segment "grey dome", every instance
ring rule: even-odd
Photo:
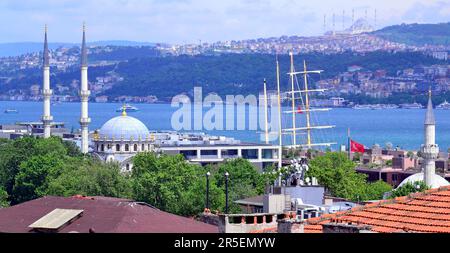
[[[122,115],[111,119],[102,126],[99,131],[99,136],[101,140],[105,138],[109,140],[113,139],[118,140],[122,139],[125,140],[133,140],[146,139],[149,135],[149,131],[147,127],[139,120],[133,117],[127,116]]]

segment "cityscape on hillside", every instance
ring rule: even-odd
[[[315,252],[331,238],[324,235],[303,244],[306,234],[350,234],[327,246],[352,248],[358,234],[397,234],[450,233],[450,61],[450,23],[447,15],[450,5],[438,0],[423,4],[380,0],[367,6],[343,0],[337,7],[353,8],[350,15],[323,14],[323,30],[310,36],[297,35],[192,43],[166,43],[134,42],[128,38],[141,38],[142,28],[152,25],[149,33],[180,41],[203,33],[215,38],[220,23],[223,36],[247,37],[257,27],[268,26],[257,32],[270,35],[271,22],[288,26],[288,19],[279,20],[287,6],[294,5],[302,10],[303,22],[317,29],[321,10],[336,3],[308,3],[231,0],[225,3],[213,3],[203,0],[152,2],[135,0],[86,2],[69,0],[59,3],[47,0],[17,4],[11,2],[0,4],[0,20],[9,15],[22,16],[25,22],[17,22],[6,28],[0,27],[0,41],[4,29],[14,38],[24,38],[24,33],[35,33],[26,22],[48,20],[39,36],[42,40],[42,50],[35,50],[31,43],[7,44],[6,55],[0,59],[0,239],[5,234],[27,234],[42,241],[43,235],[103,233],[108,241],[100,246],[123,244],[129,249],[136,244],[152,249],[155,245],[174,250],[214,250],[219,248],[253,250],[310,250],[302,246],[307,243]],[[54,38],[74,35],[57,25],[62,19],[68,27],[80,20],[80,16],[87,19],[78,23],[77,44],[53,42]],[[146,234],[141,243],[110,242],[109,234]],[[377,8],[387,12],[381,22],[389,25],[381,28]],[[291,26],[286,31],[308,32],[308,28]],[[265,12],[265,19],[253,20],[253,15]],[[355,10],[364,10],[365,16],[355,18]],[[386,239],[374,237],[385,247]],[[107,40],[119,35],[121,40]],[[71,247],[79,246],[69,239]]]

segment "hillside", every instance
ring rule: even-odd
[[[24,54],[37,52],[42,51],[43,47],[43,42],[16,42],[12,43],[0,43],[0,57],[4,57],[19,56]],[[101,41],[91,42],[87,44],[90,46],[117,46],[126,47],[149,46],[154,46],[156,43],[144,42],[139,42],[119,40],[112,40],[110,41]],[[63,46],[68,47],[79,46],[81,42],[79,43],[49,43],[49,49],[53,50]]]
[[[389,26],[377,31],[373,32],[373,34],[392,41],[413,45],[421,46],[426,44],[433,45],[450,45],[450,22],[446,23],[432,24],[403,24],[399,25]]]
[[[107,90],[104,94],[113,97],[124,95],[136,96],[155,95],[162,99],[166,100],[175,95],[192,91],[194,86],[202,86],[205,93],[214,92],[222,95],[243,94],[258,94],[262,87],[262,80],[266,78],[270,89],[275,89],[275,59],[274,55],[254,54],[229,54],[220,56],[190,56],[168,57],[136,58],[120,64],[116,71],[124,77],[124,81],[114,86],[111,90]],[[385,69],[391,74],[395,75],[396,71],[422,64],[427,65],[443,63],[437,60],[419,53],[395,53],[377,52],[362,54],[347,53],[329,55],[316,53],[312,54],[303,54],[295,57],[296,69],[301,69],[303,60],[307,61],[309,68],[314,69],[322,69],[326,71],[320,76],[312,76],[313,80],[318,80],[335,76],[339,73],[346,71],[347,66],[358,65],[370,70]],[[279,56],[282,84],[288,84],[289,58],[288,54]]]

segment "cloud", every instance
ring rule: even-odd
[[[373,20],[373,12],[376,7],[378,14],[378,24],[385,26],[405,22],[449,22],[450,4],[441,0],[380,0],[376,2],[371,0],[339,0],[306,1],[294,0],[229,0],[225,1],[207,0],[23,0],[19,1],[3,0],[0,3],[0,22],[9,25],[0,27],[0,41],[39,41],[42,37],[42,27],[47,22],[50,27],[50,36],[53,41],[73,42],[79,40],[82,21],[87,21],[90,40],[122,39],[144,41],[180,43],[187,42],[228,40],[289,35],[317,35],[323,33],[323,15],[327,14],[327,24],[331,29],[331,16],[335,13],[336,28],[342,28],[342,9],[346,11],[345,23],[349,26],[351,18],[351,10],[355,9],[356,18],[364,16],[367,9],[369,18]]]

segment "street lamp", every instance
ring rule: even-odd
[[[211,174],[209,171],[206,174],[206,209],[210,210],[209,209],[209,185],[210,181],[209,183],[209,178]]]
[[[226,202],[225,213],[228,214],[228,188],[229,174],[227,171],[225,174],[225,184]]]

